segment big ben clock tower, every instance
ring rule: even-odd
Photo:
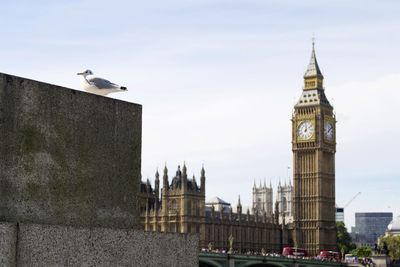
[[[310,255],[315,255],[321,250],[335,250],[336,246],[335,213],[335,163],[336,141],[336,122],[332,107],[326,98],[323,85],[323,76],[317,63],[313,41],[311,58],[304,77],[304,86],[301,97],[295,106],[292,118],[292,139],[294,190],[293,198],[294,218],[294,238],[295,246],[306,249]]]

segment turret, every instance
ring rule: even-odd
[[[163,216],[167,216],[168,212],[168,204],[167,206],[168,198],[169,185],[168,176],[168,170],[166,164],[165,165],[163,172],[163,188],[161,198],[161,208]],[[167,229],[167,223],[165,220],[163,223],[163,229]]]
[[[193,184],[195,189],[198,187],[196,179],[194,173],[192,178]]]
[[[240,195],[239,194],[237,208],[237,212],[240,216],[242,213],[242,207],[240,199]]]
[[[182,173],[180,167],[180,165],[178,165],[176,173],[176,177],[182,178],[180,177],[182,177]]]
[[[147,194],[150,194],[151,192],[151,184],[149,178],[147,178],[146,184],[146,188]]]
[[[201,191],[204,195],[205,193],[205,173],[204,166],[203,164],[201,171],[200,184],[201,182],[200,188],[201,186]]]
[[[155,174],[155,193],[156,199],[159,199],[160,194],[159,189],[160,182],[158,168]]]
[[[182,183],[182,188],[185,192],[187,189],[187,169],[185,163],[186,162],[184,162],[182,170],[182,179],[181,177],[182,181],[181,179]]]
[[[168,170],[166,165],[165,165],[163,173],[163,186],[164,194],[166,193],[169,187],[168,174]]]

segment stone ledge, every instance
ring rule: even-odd
[[[17,229],[16,224],[12,223],[0,223],[0,266],[16,266],[16,262],[15,261],[16,257],[17,235]]]
[[[140,224],[137,195],[140,183],[141,163],[142,106],[140,105],[14,76],[0,73],[0,171],[0,220],[11,222],[23,222],[47,224],[59,224],[81,226],[97,226],[121,228],[140,228]]]
[[[18,235],[18,249],[16,254],[9,249],[0,249],[0,260],[8,259],[6,266],[129,266],[175,266],[179,267],[198,266],[198,236],[193,234],[181,234],[146,232],[139,230],[126,230],[98,227],[91,228],[54,225],[30,224],[19,224],[18,234],[15,230],[16,224],[0,223],[0,242],[8,248],[16,245],[14,241]],[[16,265],[11,260],[17,255]]]

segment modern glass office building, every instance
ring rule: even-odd
[[[355,213],[355,222],[354,233],[352,233],[353,237],[353,241],[358,244],[368,245],[373,246],[377,241],[378,237],[384,234],[386,229],[388,225],[393,219],[393,213],[389,212],[367,212],[363,213]]]

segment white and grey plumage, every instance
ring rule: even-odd
[[[81,75],[81,85],[83,89],[91,93],[97,94],[100,95],[106,95],[110,93],[123,91],[127,91],[127,88],[123,86],[120,86],[105,79],[98,77],[94,76],[92,71],[90,70],[85,70],[85,71],[78,73],[77,74],[77,75]]]

